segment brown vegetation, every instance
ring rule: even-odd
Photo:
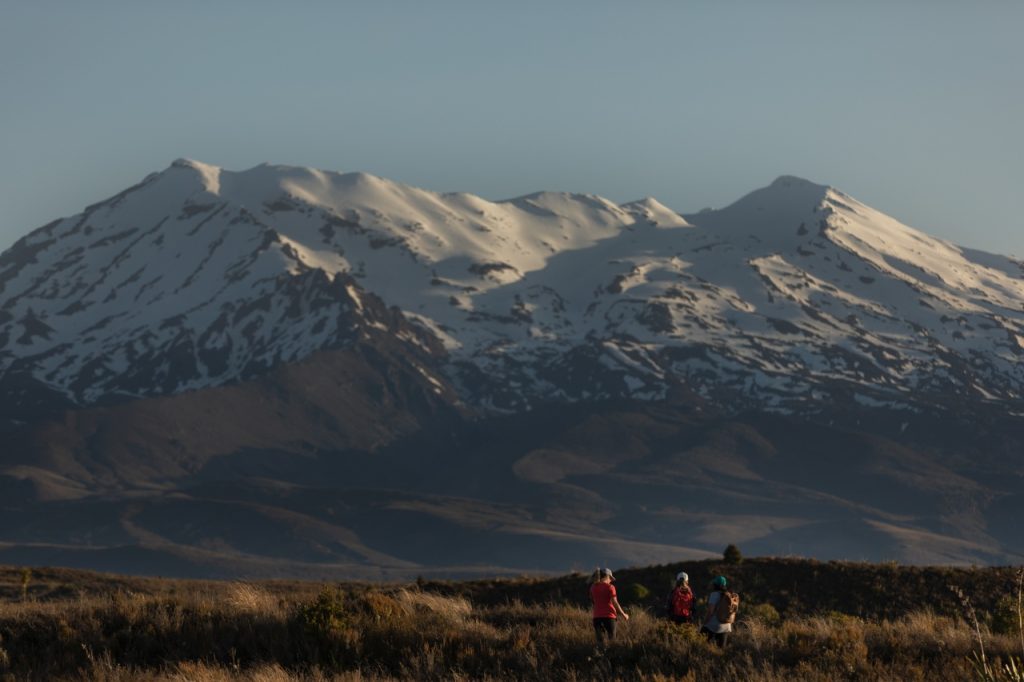
[[[752,680],[1013,680],[1010,662],[1021,655],[1021,634],[998,624],[1021,615],[992,613],[979,599],[979,625],[959,615],[962,607],[949,589],[935,602],[902,592],[930,582],[899,579],[919,572],[952,580],[971,578],[979,588],[993,581],[992,596],[997,594],[1004,572],[997,569],[918,569],[807,563],[826,587],[837,583],[852,570],[877,571],[900,603],[917,604],[879,617],[816,609],[803,594],[802,608],[776,609],[753,589],[746,595],[736,635],[724,654],[701,640],[693,628],[671,624],[633,602],[624,604],[634,617],[620,626],[617,640],[605,653],[596,652],[585,602],[585,582],[582,575],[546,581],[530,580],[393,586],[191,582],[128,578],[33,568],[25,600],[21,596],[23,573],[16,569],[0,571],[0,679],[201,680],[327,680],[360,681],[397,679],[660,680],[739,679]],[[638,578],[672,572],[673,566],[619,572],[621,584],[642,584]],[[562,590],[561,599],[508,598],[515,591]],[[747,559],[741,567],[767,567],[785,562]],[[978,664],[979,636],[985,652],[984,668]],[[661,585],[651,584],[651,597],[659,595]],[[1017,591],[997,595],[1010,597],[1016,608]]]

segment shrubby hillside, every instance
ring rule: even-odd
[[[674,625],[658,616],[659,597],[681,564],[617,571],[623,603],[632,616],[606,651],[596,649],[585,600],[586,576],[392,584],[282,582],[232,583],[130,578],[57,569],[3,569],[0,573],[0,673],[11,679],[186,680],[547,680],[835,680],[1020,680],[1012,672],[1024,653],[1024,638],[1019,627],[1022,571],[1006,568],[947,569],[760,559],[726,565],[713,561],[685,564],[696,585],[724,569],[743,596],[742,614],[730,646],[723,652],[705,643],[691,627]]]

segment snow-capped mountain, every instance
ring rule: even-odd
[[[438,194],[373,177],[270,165],[236,172],[180,160],[122,193],[28,234],[0,257],[0,562],[82,566],[165,575],[410,577],[675,561],[716,554],[730,541],[753,553],[966,563],[1020,561],[1024,507],[1023,412],[1024,271],[1017,261],[958,247],[907,227],[834,189],[786,176],[722,209],[681,216],[651,198],[620,205],[594,195],[543,193],[496,202],[465,194]]]
[[[540,403],[622,397],[657,399],[680,387],[720,403],[789,409],[826,397],[895,405],[968,396],[979,400],[1020,398],[1024,387],[1024,266],[1016,261],[955,246],[903,225],[835,189],[786,176],[722,209],[681,216],[651,198],[620,205],[594,195],[540,193],[497,202],[466,194],[438,194],[362,173],[339,174],[304,168],[263,165],[239,173],[183,159],[122,193],[34,231],[0,257],[0,392],[13,417],[51,402],[75,406],[226,385],[325,349],[340,348],[384,334],[410,347],[421,375],[441,392],[453,384],[463,402],[483,409],[516,410]]]

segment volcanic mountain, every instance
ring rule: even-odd
[[[619,205],[595,195],[540,193],[497,202],[466,194],[439,194],[364,174],[264,165],[238,172],[181,159],[114,197],[32,232],[0,256],[0,396],[6,452],[0,454],[0,486],[15,524],[0,534],[11,559],[111,565],[146,571],[173,556],[179,572],[322,572],[341,569],[375,575],[430,570],[565,569],[565,562],[657,560],[716,551],[728,539],[769,552],[938,561],[1001,561],[1024,550],[1005,517],[1024,507],[1020,450],[1024,351],[1024,264],[961,247],[909,228],[833,188],[786,176],[722,209],[681,216],[651,198]]]

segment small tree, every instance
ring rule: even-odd
[[[733,544],[729,544],[725,549],[723,553],[723,559],[728,564],[738,564],[742,562],[742,555],[738,547]]]

